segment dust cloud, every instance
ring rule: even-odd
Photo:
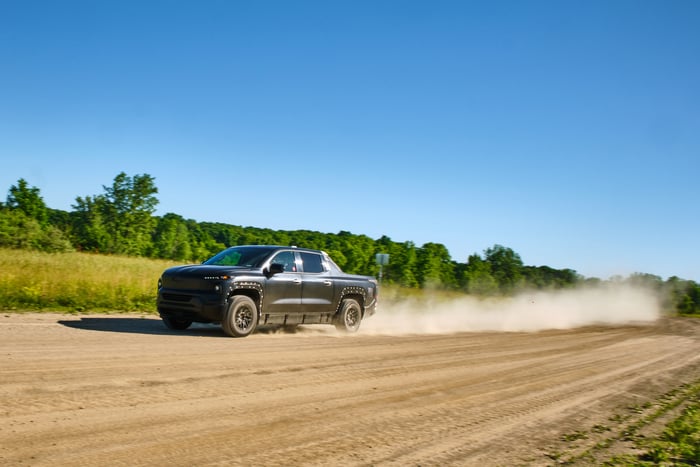
[[[481,300],[469,297],[450,300],[399,301],[390,303],[382,303],[374,316],[363,320],[360,334],[371,335],[444,334],[448,333],[486,331],[519,332],[529,332],[552,329],[567,329],[591,325],[641,324],[654,322],[661,315],[659,298],[648,290],[618,284],[597,287],[558,291],[525,293],[512,298]]]

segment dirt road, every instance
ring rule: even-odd
[[[181,333],[170,332],[154,317],[34,314],[0,314],[0,465],[554,465],[563,459],[582,464],[628,449],[620,434],[627,426],[648,416],[685,383],[700,381],[700,328],[696,321],[664,319],[651,326],[600,327],[532,333],[464,333],[449,335],[380,336],[340,336],[331,328],[308,328],[292,334],[259,333],[244,339],[227,338],[218,327],[200,325]],[[663,425],[661,419],[647,422],[644,429],[651,433]],[[607,439],[606,448],[593,448]]]

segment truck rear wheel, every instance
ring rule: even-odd
[[[257,308],[254,302],[249,296],[239,295],[233,297],[222,322],[222,327],[225,333],[232,337],[245,337],[252,333],[256,328],[258,321],[258,313]]]
[[[340,309],[337,315],[334,323],[336,328],[341,331],[349,333],[354,333],[359,329],[362,317],[362,311],[358,302],[353,299],[343,299]]]

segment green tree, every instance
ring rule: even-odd
[[[155,196],[157,192],[153,177],[147,174],[130,177],[122,172],[115,177],[111,187],[103,186],[105,193],[91,197],[76,198],[73,233],[76,237],[76,243],[83,249],[108,253],[144,256],[152,249],[152,234],[156,221],[153,215],[158,202]]]
[[[469,256],[468,260],[464,269],[463,287],[471,294],[482,296],[489,296],[497,294],[499,290],[498,283],[491,273],[491,264],[483,259],[477,253]]]
[[[157,221],[152,240],[153,250],[150,256],[154,257],[185,261],[191,261],[193,258],[190,235],[186,222],[181,216],[172,213],[168,213]]]
[[[343,253],[340,250],[330,249],[327,248],[325,251],[331,258],[335,263],[342,270],[346,270],[345,266],[347,263],[347,259]]]
[[[560,270],[545,266],[523,266],[522,273],[525,283],[530,287],[538,289],[552,288],[556,289],[574,286],[579,282],[580,277],[573,269],[564,269]]]
[[[112,252],[112,238],[109,232],[109,227],[104,218],[104,199],[99,196],[92,197],[87,195],[85,198],[79,197],[76,198],[76,203],[72,206],[74,210],[71,214],[72,222],[71,234],[74,245],[81,251],[102,252]]]
[[[72,246],[61,230],[51,225],[41,225],[39,221],[29,216],[20,210],[0,209],[0,247],[36,250],[48,252],[65,252],[73,250]]]
[[[48,208],[47,207],[48,223],[56,227],[64,232],[69,233],[72,226],[72,220],[71,213],[67,211]]]
[[[447,288],[456,287],[455,268],[448,251],[444,245],[437,243],[425,243],[419,250],[417,255],[418,279],[422,287],[442,287]]]
[[[662,289],[664,285],[663,279],[659,276],[646,273],[638,273],[638,272],[630,275],[626,280],[627,283],[637,286],[643,287],[654,290],[658,291]]]
[[[671,276],[666,282],[665,287],[668,291],[670,306],[677,312],[683,314],[700,314],[700,285],[693,281],[681,279],[675,276]]]
[[[493,247],[485,250],[485,260],[491,265],[491,273],[498,284],[502,293],[512,293],[522,285],[523,273],[523,263],[519,255],[509,248],[497,244]]]
[[[130,177],[122,172],[115,177],[112,187],[103,187],[105,191],[105,216],[113,233],[114,252],[130,255],[144,255],[150,246],[152,232],[155,222],[153,217],[158,201],[155,195],[158,191],[155,185],[154,178],[147,174]]]
[[[211,233],[211,229],[225,226],[225,224],[197,223],[195,220],[189,219],[185,221],[190,237],[190,247],[192,251],[192,257],[195,262],[203,261],[229,246],[243,243],[234,242],[229,244],[217,240]],[[228,226],[234,228],[236,226]],[[245,229],[241,228],[241,232]]]
[[[62,230],[48,223],[48,210],[38,188],[29,186],[25,179],[21,178],[16,185],[10,187],[5,205],[0,205],[0,246],[11,248],[29,249],[50,252],[60,252],[69,251],[73,249],[71,244]]]
[[[387,268],[387,274],[392,283],[397,283],[404,287],[414,288],[420,285],[417,277],[418,261],[418,255],[416,245],[412,242],[408,241],[403,243],[394,243],[390,247],[389,251],[390,257],[390,262]]]
[[[345,263],[342,267],[344,271],[353,274],[363,274],[374,275],[378,273],[378,267],[375,261],[375,244],[374,240],[364,235],[355,235],[346,231],[340,231],[337,235],[333,242],[337,246],[336,251],[338,251],[345,257]],[[325,248],[326,242],[319,238],[321,242],[318,248]],[[300,246],[307,246],[303,243],[299,243]]]
[[[16,185],[12,185],[7,196],[6,205],[9,209],[19,210],[29,217],[36,220],[43,226],[47,223],[48,214],[46,205],[40,194],[40,190],[36,187],[30,187],[25,179],[20,178]]]

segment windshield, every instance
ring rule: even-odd
[[[208,265],[234,266],[249,267],[260,267],[274,249],[269,247],[250,246],[244,247],[234,247],[226,249],[202,263]]]

